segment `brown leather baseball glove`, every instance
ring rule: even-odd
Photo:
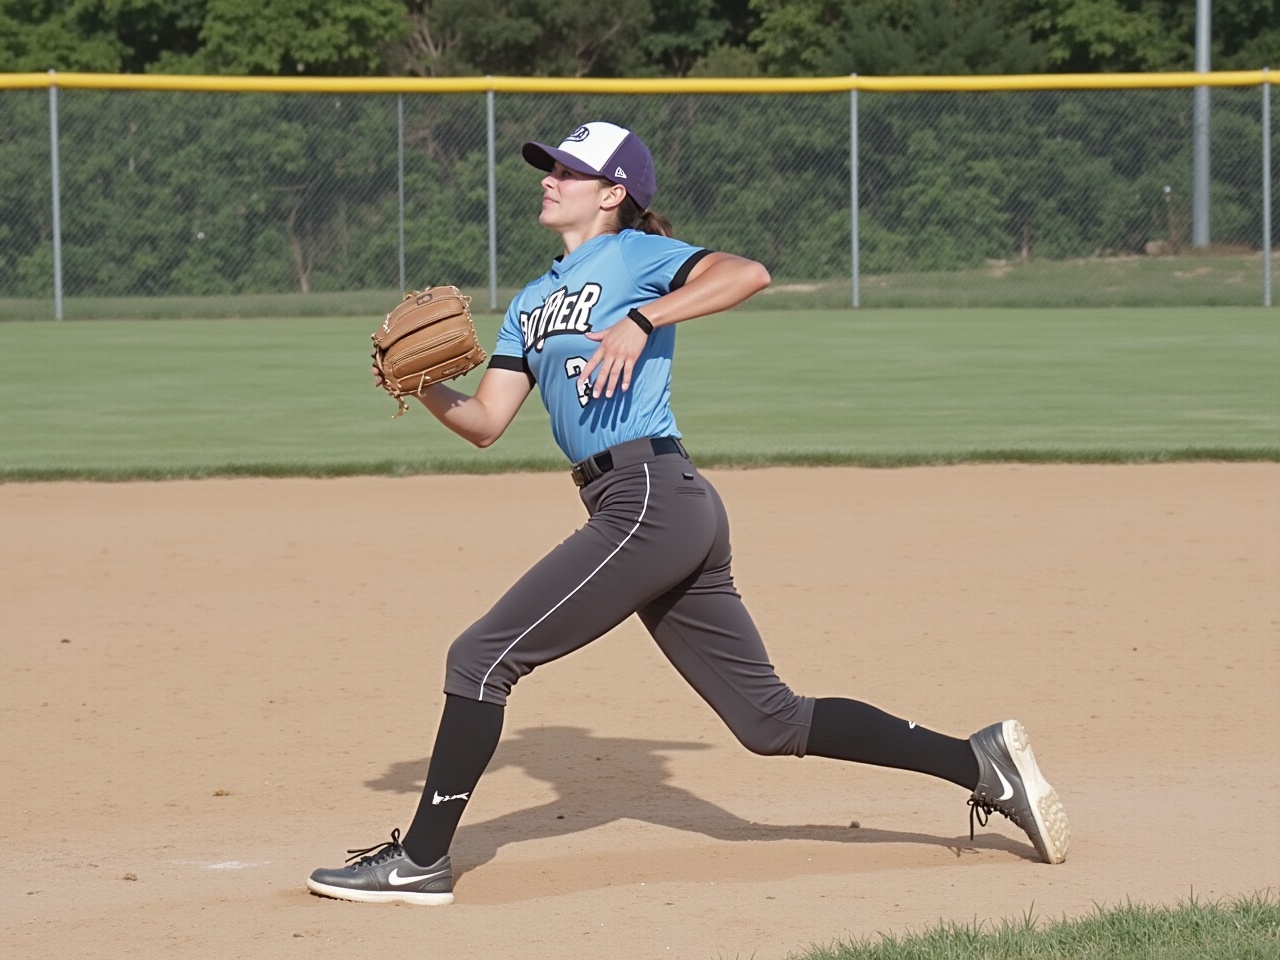
[[[383,388],[398,402],[399,408],[392,418],[401,416],[407,408],[404,396],[420,395],[430,384],[459,377],[486,361],[487,355],[478,342],[469,307],[470,299],[453,286],[435,286],[425,290],[409,292],[372,335],[374,365],[381,375]]]

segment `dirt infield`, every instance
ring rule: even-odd
[[[1021,718],[1072,819],[1073,845],[1066,865],[1040,865],[1018,830],[999,818],[970,842],[964,791],[920,776],[813,759],[761,759],[742,750],[666,664],[634,619],[585,651],[538,671],[514,693],[499,751],[469,810],[454,848],[458,903],[448,908],[353,905],[308,895],[306,873],[380,841],[412,816],[439,712],[444,648],[522,569],[584,519],[567,475],[0,486],[0,621],[3,631],[0,928],[5,957],[294,957],[397,956],[464,958],[779,958],[831,940],[959,920],[1082,915],[1098,904],[1220,898],[1277,886],[1280,824],[1280,464],[1152,466],[993,466],[877,471],[851,469],[711,471],[731,510],[738,582],[784,678],[804,694],[855,696],[958,736],[1007,715]],[[383,520],[391,499],[419,507],[399,529]]]

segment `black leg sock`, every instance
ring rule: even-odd
[[[501,705],[446,694],[445,704],[422,795],[414,818],[402,842],[408,857],[423,868],[432,865],[447,852],[471,794],[492,757],[500,738],[505,708]]]
[[[970,790],[976,787],[979,777],[978,762],[967,740],[946,736],[893,716],[862,702],[841,698],[816,699],[806,754],[919,772],[947,780]]]

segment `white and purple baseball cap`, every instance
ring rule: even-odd
[[[522,157],[534,167],[546,171],[550,171],[556,161],[570,169],[595,175],[625,187],[628,193],[642,210],[647,209],[656,193],[656,177],[652,156],[643,141],[631,131],[609,122],[593,121],[579,127],[555,147],[531,141],[523,144]]]

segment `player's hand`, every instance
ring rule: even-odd
[[[635,323],[625,318],[604,331],[595,331],[585,334],[588,339],[599,342],[599,347],[588,361],[579,377],[579,386],[591,382],[592,374],[598,369],[592,388],[592,397],[599,398],[602,394],[610,399],[618,388],[624,392],[629,389],[634,369],[648,340],[648,335]]]
[[[384,379],[381,371],[376,363],[371,365],[371,369],[374,379],[374,385],[379,388],[382,388],[384,383]]]

